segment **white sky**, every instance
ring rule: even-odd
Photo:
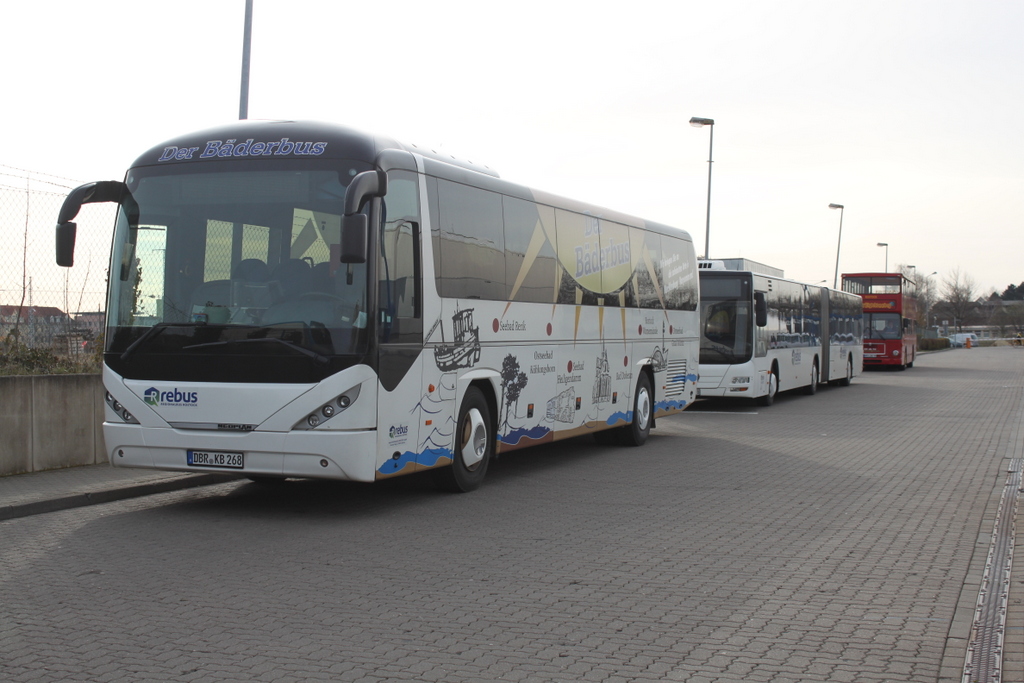
[[[828,203],[845,204],[840,272],[883,270],[888,242],[888,267],[903,263],[945,279],[955,267],[974,278],[981,294],[1024,281],[1024,69],[1024,2],[876,1],[635,1],[630,3],[397,1],[255,0],[249,117],[327,120],[438,149],[488,165],[509,180],[686,229],[703,255],[707,190],[708,130],[688,126],[691,115],[715,119],[710,240],[712,257],[745,257],[783,268],[789,278],[833,283],[840,215]],[[87,181],[122,178],[126,167],[146,149],[179,134],[229,122],[238,116],[244,0],[176,0],[172,3],[134,0],[34,1],[5,5],[0,30],[4,101],[0,164]]]

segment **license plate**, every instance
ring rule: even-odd
[[[244,453],[230,452],[207,451],[187,450],[187,465],[192,466],[217,467],[224,468],[242,469],[244,466]]]

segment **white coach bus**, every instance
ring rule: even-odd
[[[698,387],[700,397],[754,398],[760,405],[771,406],[778,392],[799,389],[809,394],[815,394],[819,383],[828,382],[846,386],[863,369],[863,330],[862,301],[859,296],[826,287],[806,284],[782,278],[777,271],[763,267],[743,259],[699,262],[701,307],[700,377]],[[748,269],[736,270],[727,266]]]
[[[442,487],[461,492],[478,487],[495,453],[586,434],[640,446],[658,417],[681,411],[695,400],[698,345],[698,273],[688,233],[505,182],[489,169],[329,124],[283,122],[243,122],[170,140],[139,156],[122,181],[89,183],[68,194],[57,227],[57,263],[72,266],[76,215],[84,202],[118,203],[111,258],[103,371],[107,397],[104,436],[113,465],[183,471],[236,471],[253,479],[322,478],[371,481],[433,468]]]

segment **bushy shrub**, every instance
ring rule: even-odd
[[[91,354],[75,358],[58,355],[49,350],[29,347],[19,342],[12,333],[0,341],[0,375],[82,374],[99,373],[101,355]]]
[[[921,351],[931,351],[950,348],[950,340],[947,338],[942,337],[938,338],[918,338],[918,349]]]

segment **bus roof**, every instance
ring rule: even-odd
[[[308,121],[274,120],[243,120],[173,138],[152,148],[137,158],[132,167],[153,166],[248,158],[294,158],[348,159],[374,164],[385,150],[399,150],[423,157],[427,174],[511,195],[621,223],[636,226],[673,237],[692,241],[686,231],[571,199],[565,198],[502,180],[496,172],[486,166],[414,145],[406,144],[390,138],[372,135],[334,124]]]
[[[844,273],[840,276],[843,278],[872,278],[879,277],[877,278],[887,277],[902,278],[907,280],[911,280],[903,274],[898,272],[894,273],[880,272],[865,272],[863,273]]]
[[[331,159],[353,159],[373,164],[380,152],[389,149],[401,150],[494,177],[499,175],[486,166],[385,137],[372,135],[339,125],[321,122],[282,120],[244,120],[217,127],[190,133],[168,140],[152,148],[137,158],[132,167],[180,163],[223,160],[227,158],[292,158],[311,157]]]

